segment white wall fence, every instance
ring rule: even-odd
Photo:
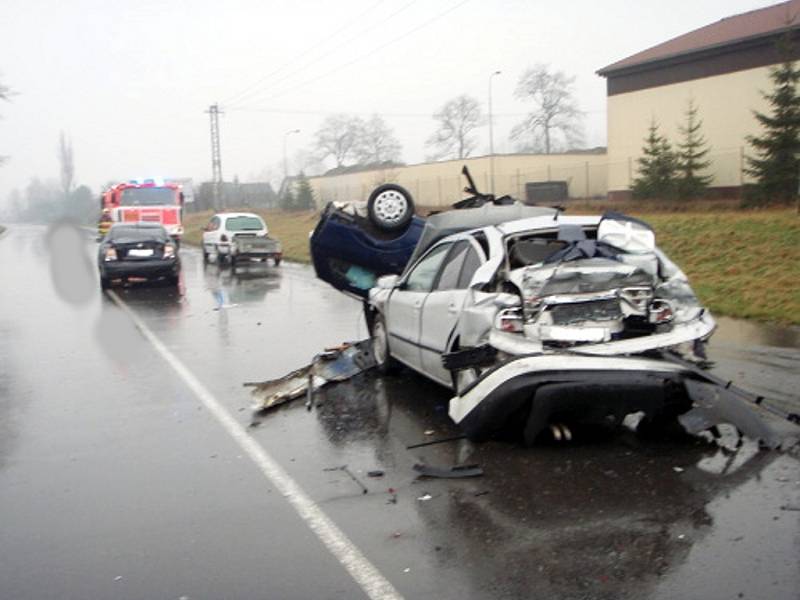
[[[524,199],[526,182],[566,181],[568,188],[568,196],[578,198],[605,197],[608,189],[607,180],[606,154],[581,154],[539,155],[496,155],[493,162],[489,157],[472,158],[459,161],[447,161],[337,175],[310,178],[317,202],[322,205],[330,201],[352,201],[365,200],[376,186],[387,182],[398,183],[410,191],[418,205],[436,207],[449,205],[463,198],[466,180],[461,173],[462,166],[467,165],[478,189],[483,192],[490,192],[492,188],[492,167],[494,171],[494,189],[496,196],[507,194]]]
[[[497,196],[507,194],[520,199],[525,199],[525,183],[566,181],[569,199],[606,198],[609,192],[629,191],[637,176],[638,168],[637,156],[623,157],[610,157],[604,153],[550,155],[499,155],[494,158],[494,189]],[[491,192],[492,166],[489,156],[455,161],[447,161],[337,175],[310,178],[317,202],[321,206],[330,201],[365,201],[376,186],[388,182],[398,183],[410,191],[418,205],[433,207],[448,206],[464,197],[465,178],[461,174],[462,165],[467,165],[480,191]],[[714,176],[710,187],[737,188],[749,180],[743,169],[747,167],[744,147],[711,153],[705,158],[712,163],[705,172]]]

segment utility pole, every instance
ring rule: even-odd
[[[221,158],[219,128],[218,115],[221,114],[219,110],[218,104],[212,104],[206,112],[210,115],[211,148],[212,154],[212,178],[213,200],[215,210],[221,208],[221,190],[222,180]]]
[[[490,75],[489,80],[488,105],[489,121],[489,137],[490,147],[489,151],[490,155],[490,192],[493,196],[495,193],[494,157],[493,134],[493,125],[492,102],[492,80],[494,76],[501,74],[501,71],[497,70]]]

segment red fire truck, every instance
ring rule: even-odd
[[[120,222],[137,223],[141,222],[162,224],[178,243],[183,232],[182,215],[184,196],[180,185],[155,179],[144,179],[142,180],[130,180],[110,187],[101,195],[101,213],[110,215],[112,223]]]

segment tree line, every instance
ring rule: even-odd
[[[770,107],[768,112],[752,111],[761,129],[761,134],[746,136],[752,152],[745,157],[746,165],[744,172],[754,181],[744,186],[743,197],[745,205],[761,205],[797,201],[800,212],[800,196],[797,191],[800,180],[800,98],[797,88],[800,75],[787,40],[781,40],[779,48],[785,58],[780,64],[770,70],[771,91],[760,93]],[[695,199],[705,197],[714,178],[706,172],[712,163],[707,158],[710,148],[701,131],[702,121],[699,117],[697,105],[690,98],[685,114],[685,122],[679,126],[680,141],[675,147],[659,130],[659,124],[652,119],[642,149],[642,155],[637,161],[637,175],[632,186],[633,197],[640,199]]]

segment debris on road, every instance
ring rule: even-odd
[[[262,382],[247,382],[242,385],[254,388],[251,393],[256,400],[254,411],[264,411],[305,395],[307,399],[306,404],[309,409],[313,406],[313,393],[329,383],[347,380],[375,365],[370,339],[354,343],[345,343],[337,347],[328,349],[314,357],[311,364],[291,372],[280,378]]]
[[[458,465],[450,467],[440,467],[422,464],[417,463],[412,468],[419,473],[419,477],[444,478],[465,478],[482,476],[484,472],[477,464],[465,465]]]
[[[341,471],[347,474],[361,489],[363,494],[368,494],[368,488],[349,470],[347,465],[343,465],[341,466],[322,469],[327,472],[336,471]]]
[[[367,476],[373,478],[379,478],[384,476],[385,472],[382,470],[372,470],[367,472]]]
[[[416,499],[419,501],[428,501],[432,499],[434,497],[427,493],[426,493]]]
[[[406,446],[406,449],[413,449],[432,445],[465,439],[466,435],[461,435],[439,439]]]

